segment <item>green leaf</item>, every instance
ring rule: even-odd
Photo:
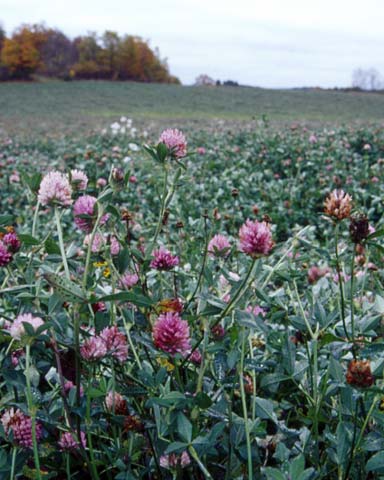
[[[138,294],[134,292],[121,292],[109,295],[102,297],[95,301],[99,302],[116,301],[129,302],[141,307],[150,307],[155,303],[151,299],[141,294]]]
[[[167,448],[164,453],[167,454],[175,452],[180,452],[184,450],[188,447],[188,443],[187,443],[176,441],[177,442],[172,442]]]
[[[283,364],[285,370],[288,375],[293,375],[295,368],[296,349],[295,346],[288,336],[286,336],[285,341],[282,347]]]
[[[184,400],[186,399],[185,395],[180,392],[176,391],[173,391],[163,396],[162,398],[165,400],[171,401]]]
[[[58,295],[54,293],[53,295],[50,295],[48,302],[48,314],[51,315],[58,307],[62,305],[62,300],[59,295]]]
[[[384,252],[384,247],[382,245],[372,242],[367,242],[369,245],[374,247],[379,250],[379,252],[383,254]]]
[[[375,300],[374,307],[373,307],[376,312],[380,314],[384,314],[384,298],[377,294]]]
[[[141,251],[137,249],[133,248],[131,248],[131,252],[134,258],[140,262],[142,262],[144,261],[144,257]]]
[[[152,397],[148,399],[146,404],[150,409],[154,405],[158,405],[166,407],[174,407],[183,405],[187,401],[186,397],[181,392],[173,391],[161,397]]]
[[[13,216],[11,215],[3,214],[5,215],[0,215],[0,226],[4,226],[3,225],[7,226],[12,224],[13,222]]]
[[[39,245],[39,240],[35,238],[30,235],[26,234],[20,234],[19,237],[20,240],[23,244],[28,246],[33,245]]]
[[[183,440],[189,444],[190,442],[191,444],[192,436],[192,425],[191,423],[183,413],[179,413],[177,417],[177,424],[178,432],[180,436]]]
[[[236,309],[234,313],[234,317],[236,322],[241,326],[254,329],[258,331],[267,332],[267,329],[261,317],[246,311]]]
[[[160,162],[159,161],[155,148],[148,145],[143,145],[144,150],[152,157],[152,159],[156,161],[156,162]]]
[[[44,244],[45,248],[47,254],[52,255],[60,255],[60,248],[58,244],[49,236],[46,240]]]
[[[85,298],[81,289],[78,285],[71,281],[65,278],[53,273],[48,272],[43,274],[43,276],[45,279],[58,295],[65,301],[72,303],[87,303],[88,301],[86,297]]]
[[[320,339],[320,346],[322,347],[329,344],[335,342],[339,342],[344,340],[340,337],[338,337],[331,332],[326,332]]]
[[[32,364],[29,369],[29,379],[32,385],[36,388],[38,387],[40,379],[40,375],[37,369]],[[26,376],[26,371],[24,373]]]
[[[160,142],[157,146],[156,150],[157,154],[158,161],[162,162],[163,164],[168,154],[168,149],[166,145],[162,142]]]
[[[344,422],[340,422],[337,427],[336,433],[337,443],[337,457],[339,465],[344,466],[348,460],[348,452],[350,451],[351,445],[352,436],[350,431],[347,426]]]
[[[116,218],[119,219],[120,217],[120,213],[118,209],[113,205],[112,206],[111,204],[107,206],[106,211],[107,212],[111,214]]]
[[[127,247],[125,247],[120,249],[116,262],[119,273],[123,273],[127,268],[129,264],[130,256],[129,251]]]
[[[365,469],[367,472],[371,472],[384,473],[384,451],[380,451],[371,457],[368,461],[366,465]]]
[[[274,468],[268,467],[267,467],[263,469],[263,472],[266,476],[267,480],[286,480],[286,477],[278,470]]]
[[[87,392],[91,399],[92,398],[97,398],[105,396],[105,392],[102,391],[98,389],[94,388],[90,388]]]
[[[292,479],[296,479],[303,473],[305,466],[305,459],[303,455],[302,454],[297,457],[291,461],[289,471],[290,476]]]
[[[213,363],[214,369],[217,377],[220,382],[224,381],[224,380],[226,376],[227,356],[222,352],[218,352],[215,357]]]
[[[315,471],[313,467],[307,469],[303,472],[301,474],[297,479],[298,480],[309,480],[315,477],[314,476]]]
[[[276,422],[276,416],[273,410],[273,403],[269,400],[263,398],[257,397],[256,398],[256,414],[259,418],[264,419],[269,419],[273,421],[274,422]]]
[[[332,356],[330,357],[329,366],[329,372],[332,379],[339,381],[337,382],[343,383],[345,380],[345,374],[339,362]]]
[[[376,231],[368,236],[367,239],[369,240],[380,237],[384,235],[384,229],[380,229]]]
[[[277,374],[268,374],[263,377],[261,381],[261,387],[265,388],[269,386],[275,385],[281,383],[281,382],[289,380],[291,377],[288,376],[283,374],[275,373]]]
[[[101,203],[104,202],[108,201],[112,196],[113,194],[113,190],[110,188],[108,188],[97,198],[97,202]]]
[[[37,193],[39,189],[42,177],[42,174],[37,172],[38,173],[36,173],[32,175],[28,175],[25,173],[21,173],[22,182],[27,185],[27,186],[31,191],[32,193],[37,194]]]
[[[22,322],[25,332],[29,337],[34,337],[36,334],[36,332],[33,326],[28,322]]]
[[[194,398],[196,403],[201,409],[205,409],[209,408],[212,404],[212,401],[210,397],[204,392],[199,392]]]

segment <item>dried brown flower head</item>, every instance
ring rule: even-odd
[[[127,415],[124,420],[124,432],[135,431],[139,432],[143,431],[144,427],[142,423],[138,417],[133,415]]]
[[[157,305],[157,311],[160,313],[168,312],[181,313],[183,309],[183,304],[180,299],[176,298],[168,298],[160,301]]]
[[[213,217],[215,220],[219,220],[221,219],[221,215],[218,208],[216,206],[213,211]]]
[[[252,347],[261,349],[262,348],[265,346],[265,342],[262,338],[255,336],[252,339]]]
[[[342,220],[349,217],[351,212],[352,206],[352,197],[348,194],[341,190],[334,190],[327,198],[324,203],[324,212],[328,215],[338,220]]]
[[[372,374],[370,365],[370,361],[366,360],[352,360],[349,364],[346,376],[347,383],[353,386],[357,387],[366,388],[371,386],[374,382],[374,378]]]
[[[244,389],[247,394],[252,394],[254,390],[253,381],[251,376],[247,374],[245,375],[244,376]]]
[[[352,216],[349,228],[351,238],[353,243],[359,244],[367,238],[369,234],[369,227],[368,218],[363,214],[357,214]]]

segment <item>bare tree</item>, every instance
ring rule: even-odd
[[[4,28],[2,23],[0,21],[0,51],[1,51],[3,44],[4,41],[6,37]]]
[[[366,69],[358,68],[353,71],[352,78],[352,88],[358,88],[362,90],[367,90],[374,91],[379,90],[383,88],[383,79],[380,73],[377,69],[373,68]]]

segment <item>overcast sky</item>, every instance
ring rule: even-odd
[[[205,73],[216,79],[231,79],[247,85],[270,87],[320,86],[327,87],[351,85],[352,70],[358,67],[366,68],[375,67],[384,75],[384,0],[135,0],[0,0],[0,20],[8,34],[21,23],[45,22],[47,26],[58,28],[71,37],[91,31],[101,32],[107,29],[141,36],[150,40],[151,46],[160,48],[161,57],[167,57],[171,73],[179,77],[184,84],[192,84],[197,75]]]

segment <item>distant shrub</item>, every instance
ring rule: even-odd
[[[239,83],[236,81],[231,80],[227,80],[223,82],[223,85],[226,86],[239,86]]]

